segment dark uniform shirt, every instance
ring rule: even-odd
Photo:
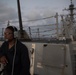
[[[16,53],[14,63],[14,70],[13,68],[14,72],[13,70],[13,75],[30,75],[30,63],[28,51],[27,47],[19,41],[17,41],[16,46],[15,48],[15,45],[13,46],[9,49],[8,46],[8,42],[4,42],[1,47],[0,50],[0,57],[3,56],[5,56],[8,62],[5,67],[4,74],[5,75],[11,75],[12,70],[13,66],[12,68],[14,55],[15,53],[15,49],[16,51]]]

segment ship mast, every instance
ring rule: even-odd
[[[19,0],[17,0],[18,10],[19,22],[19,26],[21,31],[23,31],[22,20],[21,15],[20,4]]]
[[[17,0],[18,10],[19,24],[20,31],[19,35],[20,33],[19,37],[20,35],[20,39],[24,38],[23,29],[22,20],[21,15],[20,4],[19,0]]]
[[[70,0],[71,4],[70,4],[68,9],[65,8],[64,10],[66,10],[70,11],[69,16],[68,14],[65,18],[65,28],[66,32],[65,33],[68,38],[71,38],[71,35],[73,38],[74,32],[74,28],[73,30],[74,26],[74,14],[75,16],[74,11],[76,8],[75,9],[73,2],[72,4],[72,0]]]
[[[22,39],[28,40],[27,39],[29,40],[30,39],[26,31],[24,30],[23,29],[22,21],[21,12],[20,6],[20,2],[21,1],[17,0],[18,11],[19,23],[19,29],[20,27],[19,34],[19,39],[23,40]]]
[[[70,14],[70,19],[72,23],[74,20],[74,11],[76,8],[75,9],[73,2],[72,4],[72,0],[70,0],[71,2],[71,4],[70,4],[68,9],[65,8],[64,10],[69,10],[70,12],[69,16]]]
[[[74,20],[74,10],[75,8],[76,9],[75,7],[74,9],[74,4],[73,5],[72,0],[71,1],[71,5],[69,5],[69,9],[67,10],[70,10],[70,18],[72,23]]]

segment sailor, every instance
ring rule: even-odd
[[[4,39],[5,37],[6,41],[4,41],[0,48],[0,61],[3,65],[4,63],[5,68],[4,66],[3,72],[3,75],[30,75],[30,63],[28,50],[26,46],[18,40],[16,36],[17,36],[17,32],[16,34],[17,30],[17,28],[12,26],[8,26],[5,30],[4,35]]]

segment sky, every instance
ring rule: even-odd
[[[49,19],[49,20],[45,20],[33,22],[28,22],[26,21],[32,20],[39,19],[52,16],[56,16],[55,15],[57,11],[59,15],[62,14],[64,14],[68,12],[69,11],[63,11],[63,9],[68,8],[69,8],[70,2],[71,4],[70,0],[20,0],[21,13],[22,17],[22,21],[24,21],[23,24],[24,26],[33,25],[41,25],[50,24],[50,20],[52,21],[52,24],[54,20]],[[17,6],[17,0],[0,0],[0,27],[5,27],[6,26],[8,21],[10,21],[11,25],[18,25],[18,22],[16,24],[16,21],[18,21],[18,11]],[[73,5],[74,3],[76,8],[76,0],[71,0],[73,1]]]

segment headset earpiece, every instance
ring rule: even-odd
[[[18,36],[18,31],[14,31],[14,38],[17,38]]]
[[[14,32],[14,38],[17,38],[18,37],[18,33],[17,28],[13,26]]]

